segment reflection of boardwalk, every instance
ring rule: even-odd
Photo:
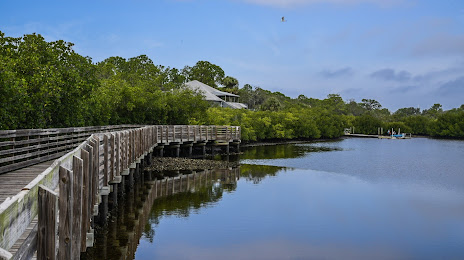
[[[127,186],[126,192],[118,195],[121,197],[117,211],[113,211],[107,227],[99,231],[96,235],[96,243],[94,247],[89,249],[85,256],[86,259],[134,259],[136,249],[143,234],[149,239],[154,237],[154,231],[150,225],[149,220],[153,214],[152,207],[156,205],[158,199],[178,196],[198,192],[203,189],[211,189],[215,183],[230,184],[236,183],[240,175],[240,168],[226,169],[207,170],[160,180],[152,180],[155,174],[141,172],[138,176],[134,176],[135,182],[132,187]],[[179,212],[166,212],[166,214],[175,214]]]

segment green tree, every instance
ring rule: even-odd
[[[222,82],[225,74],[222,68],[217,65],[211,63],[207,61],[199,61],[192,67],[187,66],[183,68],[182,74],[190,81],[197,80],[212,87],[217,88]]]
[[[46,42],[40,34],[30,34],[18,38],[6,37],[0,31],[0,61],[2,66],[0,79],[3,89],[0,93],[3,97],[0,107],[2,119],[1,128],[36,128],[74,126],[84,125],[87,111],[86,103],[92,90],[99,84],[95,76],[95,68],[89,57],[83,57],[72,50],[73,44],[62,41]]]
[[[379,102],[373,99],[362,99],[362,101],[360,105],[365,109],[369,111],[380,109],[382,106]]]
[[[261,106],[261,110],[278,111],[280,110],[282,106],[278,99],[274,97],[269,97]]]
[[[238,90],[239,83],[237,79],[230,76],[226,76],[222,81],[222,84],[227,91],[231,91]]]
[[[382,127],[382,121],[368,113],[367,113],[357,117],[356,118],[353,122],[353,126],[355,127],[355,133],[372,134],[377,134],[378,132],[378,127]]]
[[[464,111],[457,110],[451,110],[443,113],[439,115],[436,121],[434,121],[430,124],[429,131],[432,136],[443,137],[460,138],[464,138]]]
[[[431,120],[429,117],[418,115],[412,115],[414,116],[409,116],[404,119],[405,124],[411,129],[411,133],[413,134],[420,135],[427,135],[428,133],[428,129],[431,122]]]
[[[422,114],[431,118],[436,118],[443,113],[442,105],[437,103],[438,104],[434,104],[431,108],[427,109],[424,109],[422,112]]]

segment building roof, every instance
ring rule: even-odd
[[[188,82],[184,85],[194,90],[202,92],[205,97],[206,100],[211,101],[224,101],[217,96],[220,96],[238,97],[240,96],[230,93],[221,91],[216,89],[196,80],[195,80]]]

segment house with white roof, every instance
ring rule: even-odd
[[[222,107],[227,107],[235,109],[242,109],[242,108],[246,109],[248,108],[247,104],[239,103],[239,96],[231,93],[221,91],[216,89],[196,80],[194,80],[184,84],[184,86],[200,93],[203,94],[205,100],[215,105]]]

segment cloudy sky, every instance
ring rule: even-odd
[[[111,56],[121,56],[125,58],[146,54],[157,64],[179,68],[189,65],[193,66],[198,60],[207,60],[222,67],[227,75],[237,78],[242,86],[246,83],[295,97],[302,93],[308,97],[323,98],[332,93],[340,93],[345,100],[354,99],[359,102],[363,98],[375,99],[392,111],[402,107],[412,107],[428,108],[435,103],[441,103],[446,110],[464,104],[464,0],[151,0],[128,0],[124,1],[104,0],[82,1],[0,1],[0,30],[8,36],[20,36],[34,32],[42,34],[48,41],[61,39],[75,44],[74,49],[82,55],[91,57],[95,63]],[[284,15],[286,22],[280,22]]]

